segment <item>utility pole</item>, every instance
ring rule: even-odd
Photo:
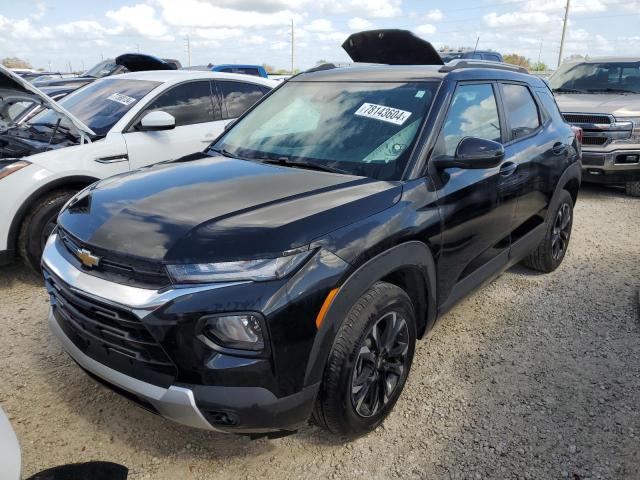
[[[291,75],[295,74],[294,73],[294,22],[292,17],[291,22]]]
[[[187,51],[188,61],[188,66],[191,67],[191,56],[190,41],[190,37],[191,36],[187,35],[185,41],[185,47]]]
[[[567,0],[565,10],[562,33],[561,38],[559,53],[557,66],[560,67],[561,61],[562,63],[563,50],[564,44],[568,18],[570,5],[570,0]]]
[[[541,60],[541,54],[543,46],[543,38],[541,38],[539,50],[538,60],[537,61],[538,65],[540,64]]]

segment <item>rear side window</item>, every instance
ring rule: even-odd
[[[485,59],[490,61],[501,62],[500,57],[494,54],[485,54]]]
[[[564,121],[558,107],[552,94],[548,89],[536,89],[537,96],[540,100],[545,111],[547,112],[548,116],[557,121]]]
[[[219,81],[218,83],[227,111],[227,118],[236,118],[243,114],[248,109],[261,98],[264,94],[261,86],[245,82],[223,81]]]
[[[538,109],[529,89],[523,85],[507,84],[502,84],[503,89],[504,103],[508,118],[511,131],[511,138],[516,139],[524,137],[532,133],[540,126],[540,122]]]
[[[209,81],[198,81],[181,84],[165,92],[152,102],[145,113],[158,110],[168,113],[175,117],[176,127],[214,121],[213,106],[211,96],[211,89]]]
[[[475,137],[497,141],[501,141],[501,131],[498,110],[495,95],[491,84],[468,84],[459,86],[455,92],[438,141],[438,150],[440,154],[453,157],[459,142],[465,137]]]

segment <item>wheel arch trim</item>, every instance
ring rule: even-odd
[[[436,302],[436,274],[435,263],[432,253],[426,244],[420,241],[412,240],[395,246],[370,259],[355,270],[339,288],[338,292],[333,299],[319,328],[314,342],[305,374],[304,385],[310,385],[321,381],[327,358],[340,325],[357,299],[369,289],[373,284],[396,271],[406,268],[417,268],[422,273],[426,288],[426,305],[419,307],[418,315],[425,314],[425,327],[422,331],[428,331],[435,321],[437,309]]]

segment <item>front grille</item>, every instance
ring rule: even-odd
[[[582,164],[586,166],[604,166],[604,157],[602,156],[583,156],[582,160]]]
[[[137,259],[86,244],[59,227],[58,234],[65,248],[76,258],[76,252],[81,249],[85,249],[100,257],[98,266],[89,269],[85,267],[78,261],[76,266],[83,269],[87,273],[121,283],[147,288],[157,289],[168,286],[171,282],[164,265],[158,262],[153,262]]]
[[[584,135],[583,137],[582,144],[585,145],[597,146],[601,146],[605,145],[608,141],[609,139],[606,137],[596,137],[588,136]]]
[[[126,309],[97,300],[70,287],[48,270],[43,268],[46,288],[50,296],[53,313],[61,328],[76,346],[93,359],[123,373],[147,382],[166,387],[171,384],[176,374],[175,366],[159,344],[152,336],[143,323],[131,312]]]
[[[581,124],[611,124],[612,122],[611,117],[607,115],[595,114],[578,114],[566,113],[562,115],[566,121],[570,123]]]

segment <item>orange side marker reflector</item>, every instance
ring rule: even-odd
[[[317,329],[319,329],[329,308],[331,305],[333,300],[337,294],[340,288],[335,288],[330,291],[322,305],[322,306],[316,318],[316,325]]]

